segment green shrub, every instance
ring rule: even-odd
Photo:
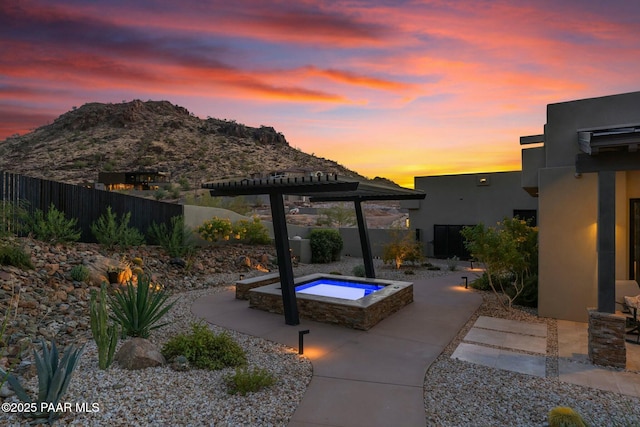
[[[382,259],[385,264],[393,264],[396,269],[400,268],[404,262],[410,262],[414,264],[418,264],[421,263],[423,258],[421,242],[416,241],[412,234],[409,230],[401,229],[393,229],[390,234],[390,241],[383,246],[383,254]]]
[[[143,234],[138,229],[128,226],[132,214],[129,212],[122,214],[119,222],[117,216],[108,205],[107,211],[91,224],[91,231],[99,243],[111,248],[117,246],[126,247],[142,245],[145,241]]]
[[[168,191],[163,188],[158,188],[154,193],[154,197],[156,200],[160,200],[164,199],[168,197]]]
[[[461,233],[465,240],[465,245],[472,257],[483,264],[487,273],[489,284],[502,306],[509,310],[520,294],[524,292],[526,278],[537,271],[538,259],[538,232],[537,228],[529,226],[527,222],[516,217],[511,219],[506,218],[493,227],[487,227],[483,224],[479,224],[472,227],[463,227]],[[511,283],[505,285],[500,281],[495,279],[500,276],[508,276],[512,278]]]
[[[530,307],[537,307],[538,303],[538,278],[537,274],[533,274],[524,278],[524,286],[522,290],[513,301],[514,304]],[[502,289],[512,298],[515,296],[515,290],[513,287],[513,276],[509,274],[504,275],[498,275],[493,278],[494,285]],[[487,274],[485,271],[482,275],[468,285],[475,289],[485,291],[492,291]]]
[[[206,324],[198,323],[193,323],[191,334],[180,334],[171,338],[162,348],[162,353],[168,361],[178,356],[182,356],[186,357],[190,364],[195,367],[201,369],[217,370],[221,368],[242,366],[246,364],[246,357],[243,350],[227,333],[215,334],[208,328]]]
[[[0,265],[7,265],[17,267],[23,269],[34,269],[30,256],[21,248],[17,246],[13,245],[9,243],[0,243]]]
[[[182,191],[188,191],[192,188],[191,187],[188,180],[186,178],[182,177],[177,181]]]
[[[177,199],[181,197],[180,187],[178,186],[169,185],[167,189],[167,190],[171,199]]]
[[[454,256],[450,258],[447,258],[446,263],[447,261],[447,266],[449,271],[456,271],[458,267],[459,256]]]
[[[38,208],[32,216],[27,219],[27,228],[33,234],[36,239],[52,243],[77,241],[81,237],[81,232],[77,227],[77,219],[67,219],[64,213],[58,210],[53,203],[51,204],[46,215]]]
[[[490,291],[491,287],[489,283],[488,276],[486,272],[483,272],[482,276],[481,276],[469,283],[469,286],[474,289],[485,291]]]
[[[238,220],[233,225],[233,234],[236,239],[244,241],[250,244],[269,244],[271,241],[267,229],[257,216],[254,216],[251,221],[245,220]]]
[[[353,267],[352,272],[353,276],[360,277],[365,277],[366,273],[364,265],[358,265]]]
[[[549,412],[548,417],[549,427],[586,427],[586,424],[580,415],[571,408],[567,407],[556,407]]]
[[[275,377],[265,369],[255,367],[251,370],[250,370],[245,367],[241,368],[236,368],[234,375],[227,375],[224,379],[226,385],[227,385],[229,394],[239,394],[243,396],[250,392],[256,392],[266,387],[271,386],[276,383]]]
[[[119,289],[113,294],[109,295],[109,302],[113,313],[110,317],[122,326],[124,336],[148,338],[150,331],[166,325],[166,323],[158,324],[161,319],[171,308],[175,302],[167,304],[168,295],[162,287],[152,283],[147,275],[139,275],[137,285],[131,281],[127,282],[126,289]]]
[[[538,274],[533,274],[528,276],[524,280],[524,287],[522,291],[514,300],[514,304],[529,307],[538,307]],[[506,292],[508,292],[512,298],[515,292],[512,285],[511,287],[506,288]]]
[[[154,221],[148,231],[148,234],[153,242],[159,245],[172,257],[184,257],[193,253],[195,249],[195,244],[193,238],[192,231],[184,225],[184,217],[180,215],[171,218],[170,226],[168,228],[165,223],[157,224]]]
[[[74,281],[81,282],[86,282],[90,277],[90,272],[89,270],[86,266],[79,264],[73,267],[70,272],[71,277]]]
[[[5,373],[1,368],[0,375],[7,378],[7,380],[19,399],[28,404],[36,403],[37,410],[32,412],[23,412],[24,416],[33,419],[32,424],[53,424],[60,414],[53,409],[61,400],[67,389],[76,366],[83,351],[83,347],[77,348],[70,346],[65,349],[61,360],[54,341],[49,349],[45,341],[41,339],[42,347],[42,356],[34,350],[34,356],[38,379],[38,393],[36,402],[30,397],[17,379],[13,375]]]
[[[333,229],[313,229],[309,235],[311,251],[311,263],[328,263],[340,260],[340,252],[343,247],[343,240],[339,232]]]
[[[28,218],[28,214],[26,208],[26,202],[19,201],[18,203],[14,203],[7,201],[0,201],[0,237],[15,235],[18,235],[26,226],[25,222]]]
[[[271,241],[267,229],[257,216],[250,220],[239,220],[233,223],[228,219],[215,217],[203,223],[197,230],[200,236],[204,239],[211,242],[226,241],[234,240],[241,241],[251,244],[269,244]]]
[[[99,300],[97,290],[91,290],[90,303],[90,323],[93,337],[96,343],[98,350],[98,363],[100,369],[106,369],[111,365],[117,344],[118,340],[118,327],[113,324],[108,324],[107,293],[105,284],[103,283],[100,290]]]
[[[233,229],[231,221],[226,218],[213,217],[212,219],[204,222],[197,230],[202,238],[210,242],[217,242],[223,240],[229,240]]]

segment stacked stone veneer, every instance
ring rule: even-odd
[[[248,292],[252,289],[274,283],[279,282],[280,278],[278,273],[273,274],[269,274],[250,278],[237,281],[235,285],[236,289],[235,298],[238,299],[248,300],[249,296]]]
[[[383,319],[407,305],[413,302],[413,284],[406,282],[397,282],[358,300],[346,300],[329,297],[301,294],[297,294],[296,300],[300,317],[326,323],[336,324],[359,330],[368,330]],[[278,284],[252,289],[249,293],[249,307],[280,314],[284,312],[281,291]]]
[[[598,312],[595,308],[588,308],[589,317],[588,324],[588,352],[589,358],[594,364],[622,368],[626,367],[625,325],[626,320],[625,316],[609,313]]]

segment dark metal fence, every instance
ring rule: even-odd
[[[169,224],[170,218],[174,216],[183,215],[183,209],[182,205],[141,198],[123,194],[24,176],[23,175],[0,171],[0,215],[4,216],[1,220],[10,227],[15,227],[18,219],[7,207],[26,203],[25,207],[31,214],[38,208],[46,214],[52,204],[69,218],[76,218],[82,232],[81,241],[88,242],[96,242],[90,230],[90,225],[106,212],[108,205],[118,215],[118,219],[127,212],[131,213],[129,225],[145,233],[153,222]]]

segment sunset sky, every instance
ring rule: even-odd
[[[233,120],[251,126],[274,126],[295,148],[336,161],[368,177],[383,176],[412,188],[413,176],[520,169],[519,136],[543,133],[547,104],[564,101],[640,90],[640,2],[631,0],[457,1],[348,0],[338,1],[182,0],[178,1],[82,0],[1,0],[0,13],[0,139],[27,132],[86,102],[166,100],[184,107],[197,116]]]

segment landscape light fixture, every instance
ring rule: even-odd
[[[466,276],[462,276],[462,280],[463,278],[464,280],[465,289],[468,289],[468,277]]]
[[[308,334],[311,331],[307,329],[308,330],[301,330],[298,332],[299,338],[299,350],[298,352],[301,356],[304,352],[304,335]]]
[[[244,274],[240,274],[239,276],[239,280],[243,280],[245,276]]]

